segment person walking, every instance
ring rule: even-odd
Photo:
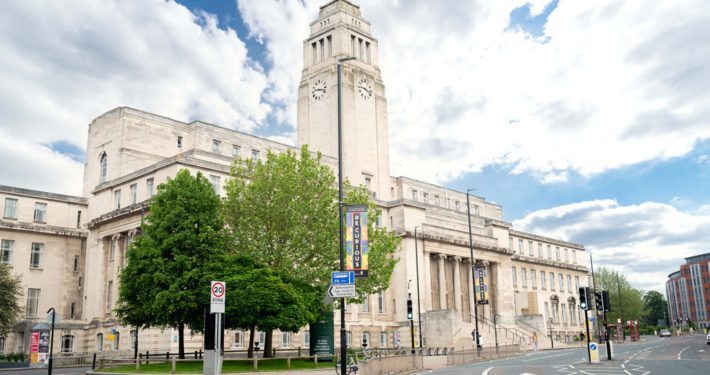
[[[538,337],[536,332],[534,332],[532,337],[532,341],[534,349],[534,351],[537,351],[538,345]]]
[[[580,340],[582,344],[583,347],[585,345],[584,340],[585,342],[585,335],[582,330],[581,332],[580,330],[579,334]]]

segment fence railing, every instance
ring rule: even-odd
[[[423,356],[420,354],[401,355],[383,356],[370,358],[366,361],[359,362],[359,367],[362,371],[362,375],[370,375],[393,374],[405,371],[419,370],[423,368]]]
[[[462,350],[457,350],[447,353],[447,365],[454,365],[477,362],[487,360],[514,356],[520,354],[520,346],[516,344],[514,345],[486,346],[482,348],[474,348]]]

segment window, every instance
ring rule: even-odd
[[[0,337],[0,354],[3,354],[5,351],[5,338],[1,336]]]
[[[474,205],[474,213],[475,215],[479,215],[480,213],[480,209],[478,205]]]
[[[557,246],[556,245],[555,250],[556,260],[559,261],[561,260],[560,252],[560,248]]]
[[[70,319],[74,319],[75,317],[75,304],[76,303],[72,302],[70,308]]]
[[[559,291],[563,292],[564,290],[564,277],[561,273],[559,274],[558,275],[558,283]]]
[[[429,201],[429,194],[427,192],[423,192],[423,201],[426,203],[430,202]]]
[[[576,252],[575,250],[572,250],[572,260],[573,264],[576,264],[577,263]]]
[[[578,291],[579,289],[579,276],[575,276],[574,278],[575,282],[575,290]]]
[[[130,338],[130,348],[131,350],[135,350],[136,346],[136,338],[137,338],[136,334],[136,330],[130,330],[129,334]]]
[[[36,269],[41,268],[42,264],[43,243],[32,243],[31,251],[30,264],[30,269]]]
[[[438,195],[434,195],[434,204],[438,206],[440,204],[440,200]]]
[[[73,346],[74,336],[70,335],[63,335],[61,339],[61,352],[64,353],[69,353],[73,352]]]
[[[416,201],[417,199],[418,201],[418,194],[417,190],[411,190],[411,199]]]
[[[387,333],[383,331],[384,332],[380,332],[379,339],[379,347],[383,347],[383,348],[387,346]]]
[[[544,271],[540,271],[540,276],[541,288],[542,290],[546,290],[547,289],[546,280],[546,272]]]
[[[514,246],[513,248],[514,242],[512,237],[509,237],[509,249],[514,252]]]
[[[221,141],[213,139],[212,144],[212,152],[216,153],[220,153],[221,143]]]
[[[564,303],[562,305],[561,303],[562,322],[565,323],[567,321],[566,306]]]
[[[516,267],[512,267],[512,283],[515,288],[517,285],[517,280]]]
[[[244,339],[244,335],[242,330],[236,330],[234,334],[234,340],[232,346],[235,347],[239,347],[239,348],[243,347]]]
[[[131,204],[136,204],[137,202],[137,184],[131,184],[130,187],[130,200]]]
[[[1,244],[0,245],[0,263],[5,264],[10,264],[12,259],[12,253],[14,244],[14,240],[2,240]]]
[[[528,241],[528,252],[529,256],[534,256],[533,243],[532,241]]]
[[[380,314],[384,314],[386,310],[385,307],[385,292],[383,291],[379,291],[378,294],[378,313]]]
[[[177,136],[177,147],[180,148],[182,147],[183,141],[183,137],[181,136]]]
[[[103,335],[102,333],[98,333],[96,336],[97,351],[100,352],[104,351],[103,350]]]
[[[549,273],[550,279],[550,290],[555,290],[555,276],[553,272],[551,272]]]
[[[81,224],[81,215],[82,211],[80,210],[78,210],[77,215],[76,227],[79,228],[80,228]]]
[[[29,288],[27,293],[26,310],[26,318],[36,318],[38,311],[38,305],[40,294],[40,289]]]
[[[120,332],[115,332],[114,335],[113,346],[113,350],[119,350],[120,348]]]
[[[257,161],[259,158],[260,153],[259,150],[252,150],[251,156],[253,161]]]
[[[218,196],[220,193],[220,176],[210,175],[209,178],[210,182],[212,185],[213,189]]]
[[[362,347],[369,346],[370,342],[370,333],[366,331],[362,333]]]
[[[371,178],[369,177],[365,177],[365,186],[369,188],[371,185]]]
[[[121,207],[121,193],[120,189],[118,189],[114,191],[114,209],[120,209]]]
[[[4,218],[9,219],[17,219],[16,215],[16,211],[17,205],[18,200],[13,198],[6,198],[5,201],[4,214]]]
[[[575,304],[572,302],[570,302],[569,305],[569,310],[570,322],[572,323],[576,323]]]
[[[369,295],[366,295],[362,303],[360,311],[363,312],[369,312]]]
[[[346,334],[346,343],[348,347],[352,347],[352,333],[351,331],[347,331]]]
[[[547,257],[548,259],[552,259],[552,254],[551,245],[547,245]]]
[[[310,332],[308,331],[304,331],[303,338],[303,345],[301,345],[305,348],[309,348],[310,346]]]
[[[455,209],[458,210],[460,209],[460,203],[458,200],[454,202]]]
[[[531,278],[531,287],[535,289],[537,288],[537,274],[536,270],[532,269],[530,274]]]
[[[395,195],[395,191],[394,187],[391,187],[390,189],[391,197],[394,197]]]
[[[117,240],[115,239],[111,239],[110,242],[109,261],[113,261],[115,258],[116,249],[117,245]]]
[[[261,331],[258,334],[258,338],[260,339],[257,341],[263,345],[265,342],[265,332]],[[263,346],[262,347],[263,349]]]
[[[520,254],[524,255],[524,241],[523,239],[519,239],[518,242],[518,250]]]
[[[77,256],[74,257],[73,267],[73,271],[77,271],[78,269],[79,257]]]
[[[569,262],[569,254],[568,249],[565,248],[564,251],[564,260],[565,262]]]
[[[281,346],[282,348],[291,346],[291,333],[289,332],[281,332]]]
[[[35,204],[34,215],[34,222],[42,223],[46,223],[46,208],[47,204],[45,203],[36,202]]]
[[[241,151],[241,147],[238,145],[232,145],[232,156],[239,159]]]
[[[146,179],[146,189],[147,197],[149,198],[153,197],[154,193],[154,179],[153,177]]]
[[[526,268],[521,268],[521,281],[522,287],[527,288],[527,272]]]
[[[568,292],[572,292],[571,275],[567,275],[566,280],[567,278],[567,290]]]
[[[106,306],[107,312],[110,312],[112,308],[112,301],[113,287],[113,283],[112,281],[108,281],[107,294],[107,302]]]
[[[107,178],[107,156],[105,152],[103,152],[100,157],[100,168],[99,183],[103,183],[106,182]]]
[[[549,306],[548,302],[544,302],[544,312],[545,316],[544,317],[546,323],[549,316]]]

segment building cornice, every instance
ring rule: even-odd
[[[516,230],[510,228],[509,233],[512,236],[522,237],[526,239],[534,240],[542,242],[548,242],[552,244],[560,245],[564,247],[571,248],[577,250],[586,251],[583,245],[571,242],[556,239]]]
[[[0,185],[0,193],[4,193],[35,198],[39,198],[39,199],[56,201],[64,203],[71,203],[83,205],[87,205],[87,199],[83,197],[60,194],[35,190],[16,187],[3,185]]]
[[[14,220],[0,219],[0,228],[10,230],[33,233],[39,233],[43,234],[67,237],[72,237],[85,238],[88,236],[88,232],[80,228],[74,228],[57,226],[42,224],[23,222],[16,221]]]

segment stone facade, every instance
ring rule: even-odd
[[[495,317],[498,327],[520,340],[533,334],[571,337],[583,328],[576,305],[578,283],[587,284],[586,254],[584,246],[515,230],[504,220],[502,207],[483,198],[409,178],[390,176],[386,101],[384,86],[377,63],[378,43],[356,5],[344,0],[335,0],[323,6],[304,45],[304,66],[298,101],[298,142],[324,154],[323,161],[337,172],[337,96],[336,65],[339,58],[354,56],[358,59],[344,63],[343,96],[343,173],[351,182],[368,186],[382,214],[379,224],[403,237],[390,289],[370,296],[363,304],[347,305],[346,323],[350,345],[359,346],[364,339],[373,347],[409,346],[409,321],[406,316],[406,301],[409,296],[414,300],[416,333],[421,307],[423,345],[434,346],[470,345],[476,314],[481,334],[489,333]],[[116,302],[119,275],[128,245],[140,232],[140,222],[157,187],[182,168],[207,175],[220,195],[234,158],[264,158],[267,151],[281,152],[298,148],[199,121],[187,123],[122,106],[101,115],[89,124],[82,196],[75,197],[0,186],[0,195],[6,214],[16,200],[16,215],[0,219],[0,239],[13,245],[8,258],[3,257],[23,279],[26,301],[31,289],[39,289],[37,318],[28,316],[3,343],[5,352],[28,350],[28,327],[44,317],[48,307],[56,307],[63,317],[57,336],[72,336],[71,353],[99,352],[103,355],[127,355],[132,350],[134,328],[120,325],[111,311]],[[154,329],[138,332],[140,351],[162,352],[177,350],[177,332]],[[487,269],[489,304],[474,306],[473,265]],[[274,347],[307,347],[306,326],[298,333],[275,333]],[[229,332],[224,340],[227,348],[244,348],[248,340],[243,331]],[[43,244],[41,267],[29,267],[33,243]],[[201,336],[187,336],[187,351],[201,348]],[[46,203],[45,220],[35,220],[35,202]],[[118,339],[108,340],[110,332],[117,331]],[[335,342],[339,342],[338,318]],[[492,338],[484,337],[484,343],[492,344]]]

